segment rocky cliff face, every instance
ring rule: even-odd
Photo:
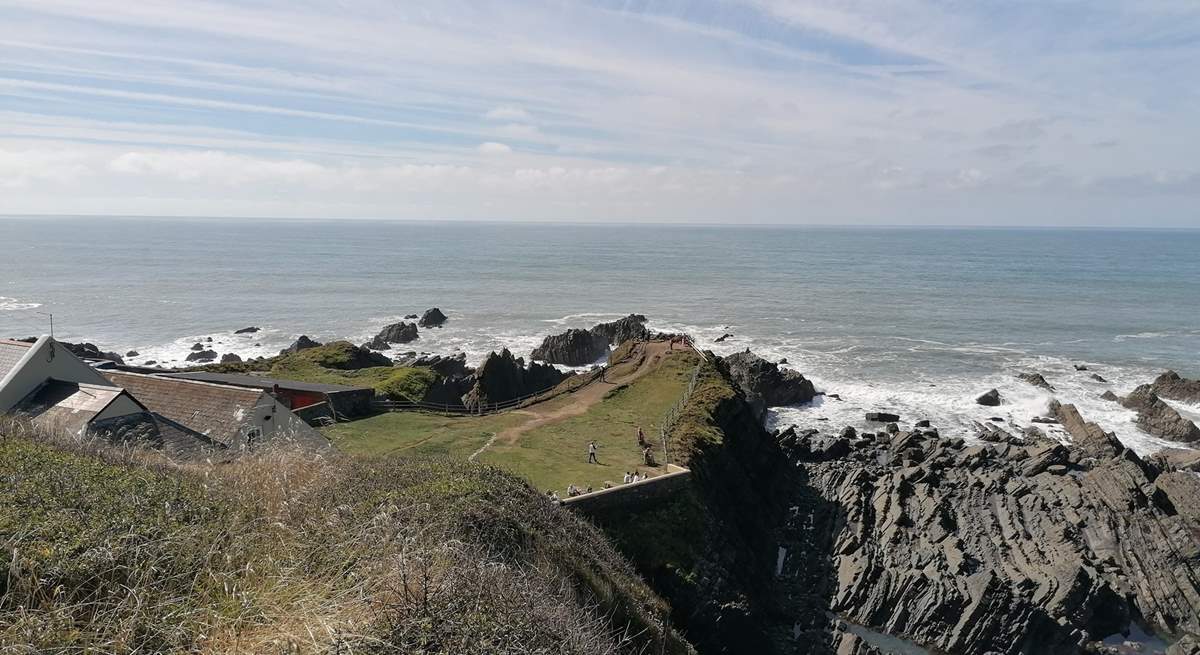
[[[1072,405],[1053,405],[1052,410],[1074,441],[1069,448],[1042,438],[1020,444],[969,445],[921,431],[862,435],[835,448],[802,445],[794,435],[781,444],[797,466],[808,501],[794,507],[779,540],[785,552],[780,582],[799,609],[818,607],[823,599],[814,589],[827,589],[828,609],[854,622],[946,652],[959,654],[1080,653],[1095,639],[1127,629],[1134,620],[1166,635],[1200,631],[1200,477],[1147,463],[1099,427],[1084,420]]]
[[[747,350],[722,358],[733,380],[745,395],[748,401],[760,417],[764,416],[768,407],[792,405],[809,402],[817,395],[813,384],[797,371],[780,368],[777,364],[767,361]]]
[[[571,329],[564,333],[546,337],[540,346],[534,349],[531,354],[531,359],[549,363],[570,366],[583,366],[594,363],[607,354],[609,341],[601,335],[583,329]]]

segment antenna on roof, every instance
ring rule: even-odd
[[[49,317],[50,329],[50,335],[52,339],[54,338],[53,315],[53,313],[41,312],[36,312],[39,314],[44,315]]]

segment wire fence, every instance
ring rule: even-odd
[[[699,362],[694,368],[690,376],[688,384],[676,402],[664,415],[660,423],[660,435],[664,456],[664,464],[672,464],[669,447],[669,437],[684,407],[690,399],[697,385],[704,362]]]

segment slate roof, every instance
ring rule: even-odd
[[[17,408],[18,412],[27,415],[39,426],[55,430],[62,430],[75,435],[82,434],[91,420],[124,392],[121,388],[63,381],[51,379],[28,396]]]
[[[367,391],[370,387],[355,387],[331,384],[315,383],[281,379],[245,374],[221,373],[197,371],[193,372],[155,373],[159,376],[193,380],[244,387],[270,390],[276,385],[283,389],[329,394]]]
[[[15,341],[0,339],[0,378],[2,378],[12,370],[33,344],[25,342]]]
[[[275,402],[262,390],[214,384],[190,380],[109,370],[98,371],[116,385],[125,389],[151,411],[185,427],[206,436],[221,445],[229,446],[237,443],[241,426],[252,416],[255,408],[261,404]]]

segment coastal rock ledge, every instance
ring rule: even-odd
[[[764,359],[748,350],[721,358],[721,362],[727,369],[731,378],[745,395],[747,401],[760,419],[765,417],[767,407],[774,407],[800,404],[812,401],[817,394],[813,383],[797,371],[780,368],[778,364]]]
[[[605,337],[591,331],[580,329],[571,329],[564,333],[546,337],[540,345],[531,352],[531,359],[548,363],[569,366],[584,366],[594,363],[607,354],[609,343]]]

